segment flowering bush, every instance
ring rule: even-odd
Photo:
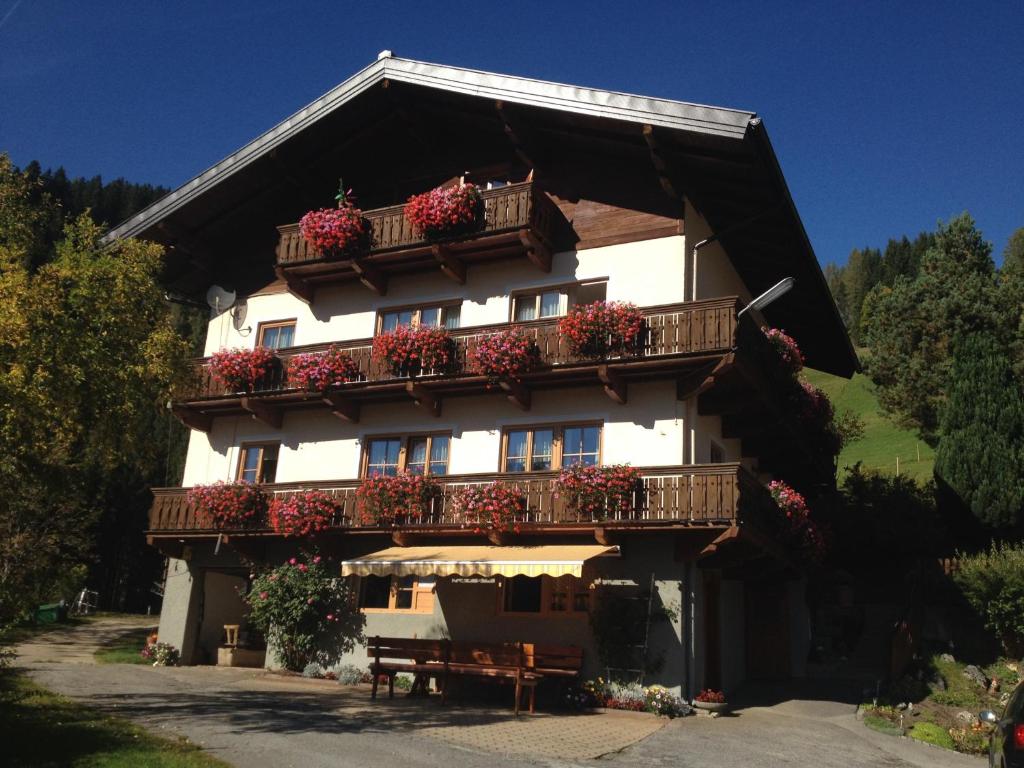
[[[582,517],[594,520],[627,516],[632,512],[636,493],[641,484],[641,477],[638,470],[627,465],[587,466],[577,464],[561,471],[557,481],[558,492],[565,495],[568,505]]]
[[[299,558],[292,558],[279,567],[255,576],[245,598],[249,608],[249,621],[266,637],[281,663],[289,670],[302,671],[310,662],[328,666],[343,653],[350,652],[361,639],[364,619],[356,607],[357,603],[348,580],[336,578],[335,572],[328,569],[319,556]]]
[[[227,482],[221,481],[211,484],[194,486],[187,494],[188,503],[194,507],[197,518],[204,524],[214,528],[227,529],[243,528],[261,522],[267,509],[267,498],[261,486],[243,481]]]
[[[273,351],[262,346],[254,349],[222,349],[211,356],[209,366],[212,377],[231,392],[250,392],[272,372],[277,359]]]
[[[289,383],[297,388],[322,392],[347,382],[357,380],[360,374],[358,366],[349,354],[332,346],[326,352],[306,353],[295,355],[289,361],[287,367],[287,375]]]
[[[559,322],[559,333],[566,339],[573,354],[580,357],[602,358],[615,354],[622,355],[636,351],[643,322],[643,316],[637,307],[628,303],[600,301],[575,307]]]
[[[825,542],[818,528],[812,519],[804,497],[783,481],[771,481],[768,487],[769,492],[783,513],[785,522],[784,534],[789,544],[797,549],[801,555],[811,562],[820,562],[824,555]]]
[[[838,456],[843,446],[843,435],[835,420],[834,408],[826,393],[809,382],[801,378],[793,390],[792,400],[794,409],[798,418],[814,444],[810,446],[815,453],[833,457]]]
[[[690,709],[682,699],[661,686],[653,685],[645,689],[645,705],[646,711],[672,719],[691,713]]]
[[[456,513],[463,522],[474,526],[478,531],[482,529],[519,532],[519,523],[525,519],[527,508],[526,499],[522,492],[514,486],[499,482],[494,482],[484,485],[473,485],[462,488],[454,498]]]
[[[771,328],[764,331],[765,335],[791,373],[795,375],[804,367],[804,357],[795,340],[780,329]]]
[[[484,201],[478,189],[472,183],[458,186],[439,187],[424,193],[410,197],[404,209],[405,216],[417,233],[428,239],[437,239],[476,230],[483,221],[485,208]]]
[[[440,495],[440,486],[430,477],[402,472],[394,476],[375,476],[364,479],[356,492],[357,506],[363,524],[380,526],[421,523],[430,513],[434,502]]]
[[[710,689],[705,689],[695,696],[695,701],[706,703],[726,703],[726,698],[723,692]]]
[[[445,371],[451,367],[455,359],[455,348],[454,341],[444,329],[424,326],[411,327],[407,326],[400,326],[393,331],[377,335],[373,340],[372,351],[373,358],[380,364],[384,365],[396,376],[414,376],[423,371]]]
[[[151,662],[153,666],[176,666],[180,659],[180,652],[172,645],[168,643],[158,642],[148,644],[142,649],[141,654],[142,658]]]
[[[354,205],[342,186],[337,196],[338,204],[336,208],[325,208],[309,212],[302,217],[299,224],[300,231],[304,239],[312,246],[326,256],[338,256],[350,253],[366,245],[369,238],[369,230],[361,210]]]
[[[338,512],[338,506],[334,498],[326,492],[315,490],[306,490],[284,497],[275,497],[269,504],[269,518],[271,526],[275,531],[286,536],[304,536],[324,530],[330,526]]]
[[[517,329],[511,329],[488,335],[479,339],[476,344],[469,352],[467,357],[469,369],[473,372],[487,376],[493,379],[509,378],[516,379],[522,374],[534,369],[540,362],[540,350],[533,339]]]

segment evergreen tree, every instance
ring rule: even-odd
[[[1001,303],[1008,315],[1008,320],[1012,334],[1011,353],[1015,370],[1018,376],[1024,377],[1024,228],[1019,228],[1012,234],[1004,251],[1002,264],[1000,271]]]

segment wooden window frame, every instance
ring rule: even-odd
[[[375,440],[399,440],[401,444],[399,451],[398,472],[405,471],[408,465],[409,441],[415,438],[427,438],[427,458],[424,475],[430,476],[430,456],[433,437],[447,437],[449,442],[448,460],[446,466],[446,476],[450,465],[452,446],[452,431],[440,430],[438,431],[412,432],[396,434],[376,434],[363,437],[359,473],[360,478],[366,478],[369,465],[369,444]],[[440,478],[445,475],[432,475]]]
[[[294,332],[297,326],[297,318],[291,318],[282,320],[266,321],[258,323],[257,330],[257,340],[256,347],[264,346],[264,337],[266,330],[274,328],[281,328],[289,326],[293,327],[293,342],[291,346],[295,346]],[[284,349],[288,347],[279,347],[278,349]]]
[[[508,472],[509,474],[522,475],[542,472],[557,471],[562,468],[562,463],[564,442],[563,435],[565,429],[576,427],[598,427],[599,431],[597,465],[602,465],[603,458],[604,422],[592,420],[545,423],[535,423],[519,425],[507,425],[502,428],[498,472],[506,473],[506,463],[508,456],[508,433],[516,431],[528,431],[526,464],[527,468],[521,472]],[[529,468],[532,463],[533,453],[533,432],[539,429],[549,429],[553,430],[552,453],[552,466],[550,470],[533,470]]]
[[[582,579],[571,576],[554,577],[549,575],[541,575],[541,600],[540,611],[535,612],[523,611],[511,611],[505,610],[505,596],[506,584],[512,577],[502,577],[497,586],[497,615],[516,617],[536,617],[577,619],[585,618],[589,615],[592,603],[592,591],[584,584]],[[551,598],[556,578],[570,579],[567,598],[567,610],[557,611],[550,608]],[[587,608],[579,611],[575,607],[575,598],[576,594],[587,594]]]
[[[263,468],[264,460],[264,452],[267,447],[272,446],[277,448],[277,460],[278,464],[280,460],[280,453],[281,441],[274,441],[259,441],[245,442],[240,444],[235,476],[236,481],[242,481],[246,454],[249,449],[258,448],[260,452],[257,464],[256,473],[256,482],[259,483]],[[275,478],[272,482],[276,482],[277,470],[275,466]]]
[[[581,286],[599,283],[603,283],[607,286],[609,280],[606,276],[601,278],[586,279],[516,290],[511,292],[509,298],[509,323],[520,324],[556,318],[565,316],[563,315],[540,317],[540,301],[543,293],[553,291],[563,291],[567,294],[566,313],[576,305],[576,293]],[[516,320],[516,301],[527,296],[534,296],[536,316],[531,320]]]
[[[461,309],[464,302],[461,298],[435,302],[431,302],[391,306],[377,309],[374,336],[383,333],[383,318],[385,314],[396,312],[410,311],[414,314],[411,323],[413,327],[419,326],[422,311],[437,308],[442,311],[442,324],[438,327],[445,328],[443,321],[445,317],[444,312],[451,307],[460,307],[460,328],[461,326]]]
[[[389,607],[370,608],[358,606],[358,602],[362,595],[362,581],[364,577],[360,577],[360,582],[357,586],[357,609],[366,614],[410,614],[425,615],[434,613],[435,590],[437,582],[436,577],[427,585],[421,585],[421,577],[414,577],[411,604],[409,608],[396,608],[400,576],[390,575],[391,582],[389,590]]]

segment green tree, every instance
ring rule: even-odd
[[[936,455],[935,474],[952,489],[980,522],[995,528],[1010,528],[1019,524],[1024,506],[1024,390],[1012,370],[1008,354],[996,335],[989,331],[975,331],[956,336],[952,348],[952,361],[947,398],[941,409],[940,432],[941,437]]]
[[[1002,264],[1000,271],[1001,303],[1008,315],[1008,321],[1012,334],[1011,352],[1015,370],[1018,376],[1024,377],[1024,228],[1019,228],[1011,236],[1004,251]]]

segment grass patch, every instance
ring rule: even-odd
[[[910,738],[947,749],[954,750],[956,746],[952,737],[944,728],[934,723],[928,722],[918,722],[912,727],[908,733]]]
[[[58,766],[72,768],[226,768],[227,764],[204,753],[200,748],[185,741],[156,737],[125,719],[111,717],[46,690],[25,677],[9,672],[0,675],[0,736],[4,766]]]
[[[964,664],[956,661],[943,661],[940,655],[936,655],[931,660],[932,664],[937,672],[941,675],[946,684],[946,691],[934,690],[931,694],[931,698],[934,702],[945,706],[961,708],[975,712],[987,707],[984,689],[963,675]]]
[[[889,735],[901,735],[902,731],[897,725],[886,719],[877,715],[871,714],[864,714],[862,723],[873,730]]]
[[[151,631],[148,627],[130,630],[120,635],[107,646],[99,649],[94,653],[94,657],[98,663],[107,664],[147,664],[151,663],[142,658],[140,654]]]

